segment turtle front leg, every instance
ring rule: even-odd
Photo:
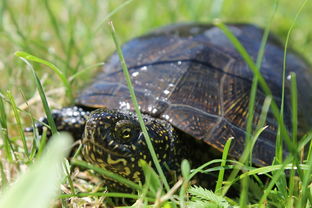
[[[90,112],[76,106],[72,106],[74,107],[68,107],[57,110],[53,110],[52,112],[52,116],[55,122],[58,131],[64,131],[68,132],[72,135],[75,140],[78,140],[82,138],[82,135],[84,130],[85,124],[89,116]],[[35,123],[35,127],[36,127],[40,135],[42,134],[44,126],[46,126],[43,124],[48,124],[47,117],[43,117],[39,119],[40,122]],[[32,127],[24,129],[27,132],[33,132],[33,128]],[[50,130],[47,134],[51,134]]]

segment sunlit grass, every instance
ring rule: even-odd
[[[1,195],[0,200],[0,207],[15,208],[20,208],[24,207],[29,206],[36,208],[48,207],[53,201],[59,192],[58,186],[61,182],[64,173],[62,169],[62,162],[64,157],[68,155],[69,151],[68,145],[69,147],[72,141],[71,137],[67,134],[63,133],[63,134],[52,137],[51,141],[48,146],[42,158],[34,163],[25,173],[20,176],[14,185],[5,189]]]
[[[52,1],[44,0],[39,3],[34,0],[19,1],[15,0],[3,0],[0,6],[0,74],[0,122],[1,128],[0,135],[2,140],[1,151],[2,158],[0,162],[1,188],[11,184],[24,166],[31,164],[35,158],[40,158],[45,146],[45,139],[41,140],[23,135],[24,122],[31,126],[28,110],[23,104],[27,101],[31,101],[30,108],[34,118],[47,114],[50,118],[50,109],[72,103],[81,86],[90,80],[96,69],[115,48],[107,22],[112,19],[121,43],[159,26],[182,21],[197,21],[213,23],[214,17],[226,22],[251,22],[272,30],[282,38],[289,45],[301,52],[311,61],[309,54],[312,50],[312,29],[310,25],[312,4],[306,4],[299,13],[297,10],[304,1],[277,1],[276,7],[271,0],[261,0],[250,2],[242,1],[219,0],[207,1],[203,0],[147,1],[130,0],[126,1],[117,0],[103,1],[66,1],[58,0]],[[149,179],[146,183],[139,185],[75,159],[65,173],[73,175],[64,181],[60,200],[69,199],[73,204],[75,198],[89,197],[97,205],[97,200],[104,198],[105,203],[112,204],[112,198],[130,198],[141,201],[143,205],[150,203],[158,204],[166,201],[168,207],[181,206],[200,206],[217,205],[225,207],[229,205],[236,206],[308,207],[312,202],[309,185],[312,168],[311,153],[312,145],[308,144],[312,137],[311,132],[300,141],[297,130],[298,123],[297,118],[296,87],[295,74],[291,74],[292,130],[288,135],[281,118],[280,107],[275,104],[270,92],[257,70],[261,64],[261,49],[258,60],[254,62],[243,50],[239,49],[251,69],[255,70],[254,94],[251,98],[250,112],[252,113],[256,86],[260,85],[268,95],[263,105],[260,122],[254,133],[251,128],[252,116],[249,120],[249,131],[253,142],[263,130],[268,109],[273,106],[273,111],[280,124],[283,136],[292,150],[291,156],[280,164],[258,168],[251,167],[248,149],[240,161],[233,161],[227,158],[230,142],[226,144],[226,149],[219,159],[210,161],[191,171],[189,165],[185,160],[181,165],[183,180],[178,181],[174,187],[167,186],[160,195],[155,194],[160,186],[167,182],[160,182],[157,175],[145,165],[145,172]],[[105,187],[99,187],[85,179],[77,173],[75,167],[85,168],[97,173],[92,176],[96,178],[97,174],[112,177],[136,191],[132,194],[106,192]],[[214,172],[218,177],[215,190],[206,190],[194,187],[189,190],[187,185],[195,175],[204,172]],[[241,198],[227,198],[225,194],[234,183],[238,184],[241,179]],[[307,157],[300,161],[298,152],[302,152],[304,145],[310,146]],[[267,184],[262,184],[258,180],[258,175],[267,175],[270,179]],[[14,55],[16,51],[24,51],[28,53],[17,53],[18,57],[29,59],[22,61]],[[251,195],[259,189],[263,192],[257,197]],[[56,132],[53,121],[49,118],[52,131]],[[224,174],[225,170],[233,173],[228,177]],[[289,177],[283,173],[285,169],[289,170]],[[239,48],[239,43],[234,41],[234,45]],[[20,156],[25,154],[30,161]],[[267,41],[265,33],[263,43]],[[39,96],[35,93],[39,88]],[[278,144],[277,149],[282,148]]]

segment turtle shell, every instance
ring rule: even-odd
[[[222,152],[225,143],[230,137],[234,138],[230,151],[231,156],[238,158],[244,150],[246,131],[245,133],[251,85],[253,78],[253,74],[240,55],[220,29],[212,25],[196,24],[178,24],[161,28],[147,35],[132,40],[123,45],[122,49],[132,80],[141,111],[152,116],[169,121],[172,125],[195,138],[203,141]],[[117,54],[113,54],[103,69],[96,78],[78,97],[76,101],[77,105],[95,108],[107,107],[112,109],[133,110],[132,103]],[[302,133],[312,125],[312,111],[307,110],[312,100],[312,73],[305,61],[294,53],[288,53],[286,65],[286,77],[291,72],[297,73],[299,112],[299,129]],[[266,46],[262,64],[261,72],[272,92],[274,100],[280,105],[281,101],[283,58],[284,49],[275,38],[270,35]],[[253,152],[253,161],[259,165],[270,164],[275,154],[275,142],[277,125],[273,115],[269,111],[266,122],[267,127],[257,140]],[[229,24],[229,28],[246,49],[251,57],[256,60],[261,41],[264,31],[256,26],[245,24]],[[259,119],[264,100],[266,96],[258,86],[255,105],[253,127],[255,128]],[[286,80],[285,112],[284,117],[286,125],[290,126],[289,80]]]

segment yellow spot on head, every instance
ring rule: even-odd
[[[99,163],[104,163],[104,162],[101,158],[97,158],[96,161]]]
[[[127,161],[125,159],[121,158],[120,158],[116,160],[111,159],[111,155],[109,154],[108,153],[107,163],[110,164],[116,164],[122,162],[125,167],[127,165]]]
[[[91,160],[96,161],[95,156],[92,152],[89,153],[90,155]]]
[[[140,181],[140,177],[138,176],[140,176],[140,172],[138,171],[136,171],[133,175],[133,177],[131,178],[133,178],[135,182],[139,182]]]
[[[130,175],[131,172],[129,168],[127,167],[125,167],[123,172],[120,172],[121,175],[126,176]]]

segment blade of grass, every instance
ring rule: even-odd
[[[118,53],[121,64],[127,84],[134,107],[137,116],[147,145],[152,157],[152,159],[159,175],[167,191],[171,190],[167,181],[164,173],[161,167],[157,158],[156,153],[154,149],[143,120],[135,94],[134,90],[128,70],[127,66],[124,59],[121,49],[117,40],[117,39],[114,27],[112,22],[110,22],[112,36],[114,40],[115,45],[117,49],[117,53]]]
[[[234,165],[226,165],[223,167],[220,166],[208,168],[202,171],[199,172],[204,173],[206,174],[216,172],[214,173],[218,173],[221,172],[219,171],[223,169],[226,170],[232,170],[234,167]],[[241,169],[247,170],[251,168],[252,167],[243,166],[241,163],[237,162],[233,163],[233,161],[231,160],[226,160],[226,162],[230,163],[237,164],[239,163],[243,168]]]
[[[44,151],[47,141],[47,128],[45,128],[44,127],[43,132],[39,141],[39,143],[38,147],[34,148],[37,150],[36,153],[36,158],[40,158],[42,154],[43,150]]]
[[[71,194],[76,194],[75,187],[74,189],[74,184],[71,177],[71,170],[69,161],[66,158],[65,161],[63,163],[63,169],[65,170],[65,174],[69,184],[71,192],[73,193]]]
[[[215,192],[217,195],[221,195],[222,193],[222,189],[221,189],[223,181],[224,181],[224,175],[225,171],[224,168],[222,170],[221,168],[218,175],[217,184],[216,182]],[[223,153],[222,154],[222,158],[221,167],[224,167],[226,165],[226,162],[230,148],[231,143],[234,138],[232,137],[230,138],[229,138],[225,144]]]
[[[271,173],[275,171],[279,171],[281,169],[285,170],[289,170],[296,169],[296,166],[295,168],[291,162],[290,164],[290,159],[287,160],[289,161],[284,164],[282,164],[267,166],[257,168],[253,168],[248,171],[249,172],[242,173],[239,177],[240,179],[246,177],[246,176],[257,175],[264,175],[267,173]],[[300,164],[300,166],[303,170],[307,170],[309,169],[309,165],[305,164]],[[273,174],[273,176],[272,179],[274,176]]]
[[[309,199],[310,204],[312,204],[311,197],[310,187],[309,187],[311,182],[312,166],[312,152],[309,152],[309,154],[307,157],[308,159],[306,163],[308,167],[308,169],[309,170],[305,171],[304,177],[302,181],[302,189],[301,194],[302,192],[302,197],[300,202],[298,206],[296,207],[306,207],[308,206],[307,199]],[[312,137],[312,133],[311,133],[306,137]]]
[[[300,152],[304,151],[304,149],[309,142],[311,142],[312,138],[312,132],[308,132],[307,134],[303,136],[301,140],[299,141],[298,146],[298,152]],[[308,155],[309,157],[310,152],[309,150],[307,153],[307,160],[309,160]]]
[[[83,148],[83,145],[80,141],[79,144],[74,153],[72,157],[72,159],[76,159],[78,155],[80,155],[81,152]]]
[[[249,177],[246,177],[240,180],[241,188],[241,193],[239,199],[239,207],[243,208],[247,207],[248,199],[249,188],[248,183],[249,185],[249,179],[250,181]]]
[[[1,187],[2,189],[6,188],[6,187],[8,183],[7,177],[4,169],[2,161],[0,159],[0,166],[1,180]]]
[[[78,160],[77,161],[76,159],[71,161],[71,164],[74,165],[88,169],[93,170],[98,173],[103,175],[104,176],[112,179],[126,185],[127,186],[134,190],[141,191],[142,191],[142,188],[137,184],[121,176],[106,170],[90,164],[86,162]]]
[[[181,170],[183,178],[184,179],[182,185],[180,189],[179,198],[179,202],[180,207],[185,207],[185,200],[186,192],[188,185],[189,181],[188,180],[190,173],[190,165],[188,161],[184,159],[182,162],[181,166]]]
[[[7,122],[7,118],[4,105],[2,96],[0,96],[0,134],[3,139],[4,147],[4,149],[5,155],[8,160],[8,161],[13,162],[13,157],[12,155],[13,151],[11,147],[10,140],[8,135]]]
[[[153,196],[157,197],[157,196],[162,188],[162,184],[159,177],[153,168],[145,161],[141,159],[139,161],[139,165],[142,169],[145,177],[145,182],[147,182],[149,186],[148,185],[149,194]]]
[[[149,202],[144,199],[147,197],[147,196],[150,190],[151,182],[151,174],[147,174],[147,176],[144,172],[145,176],[145,180],[142,188],[142,192],[140,194],[140,198],[139,196],[138,200],[142,199],[141,200],[145,202],[143,203],[147,203]],[[154,195],[153,198],[155,198]]]
[[[32,55],[26,52],[20,51],[18,51],[14,54],[17,56],[21,58],[36,62],[36,63],[40,63],[45,65],[52,69],[58,76],[61,80],[66,90],[66,94],[69,98],[71,102],[73,99],[73,97],[70,84],[67,79],[65,74],[57,67],[53,64],[49,62],[38,57]]]
[[[308,152],[307,160],[310,160],[310,157],[312,157],[312,142],[310,142],[310,144]],[[312,132],[309,132],[308,136],[306,137],[312,137]]]
[[[21,55],[20,57],[18,52],[17,56],[19,56],[26,64],[31,70],[34,78],[35,80],[36,86],[39,92],[44,109],[45,112],[47,117],[48,123],[51,129],[51,131],[53,135],[57,133],[57,129],[54,121],[48,104],[43,88],[39,79],[34,69],[30,63],[24,58]]]
[[[290,87],[291,100],[291,104],[292,110],[291,109],[292,132],[292,136],[293,142],[298,148],[297,139],[297,95],[297,94],[296,74],[293,72],[292,72],[290,73],[291,89]],[[293,202],[293,197],[295,185],[295,171],[293,168],[290,172],[289,183],[288,182],[289,191],[287,195],[288,195],[288,204],[290,208],[293,205],[292,200]]]
[[[260,116],[259,121],[257,125],[257,129],[259,129],[265,126],[267,115],[269,111],[270,105],[272,101],[272,96],[266,96],[266,97],[263,104]]]
[[[28,149],[24,132],[23,127],[21,122],[21,118],[17,107],[14,99],[11,92],[9,91],[7,91],[7,97],[9,98],[11,105],[11,107],[13,111],[17,125],[17,128],[19,132],[23,145],[25,154],[26,154],[27,159],[29,159],[29,153]]]
[[[224,161],[221,159],[215,159],[213,160],[212,160],[194,169],[192,169],[188,179],[190,181],[195,175],[199,173],[204,172],[206,172],[202,170],[211,165],[218,164],[222,163]],[[227,160],[226,162],[230,163],[234,163],[235,164],[240,162],[233,160]]]
[[[29,160],[32,161],[35,157],[40,158],[43,150],[45,146],[47,139],[47,132],[48,128],[43,128],[42,136],[41,134],[39,139],[38,129],[35,126],[35,120],[32,116],[30,110],[28,102],[22,90],[21,89],[19,90],[21,97],[22,95],[25,105],[27,106],[26,111],[23,110],[19,108],[16,109],[21,113],[22,112],[26,112],[30,119],[32,124],[33,132],[34,137],[33,137],[31,149],[29,155]]]

